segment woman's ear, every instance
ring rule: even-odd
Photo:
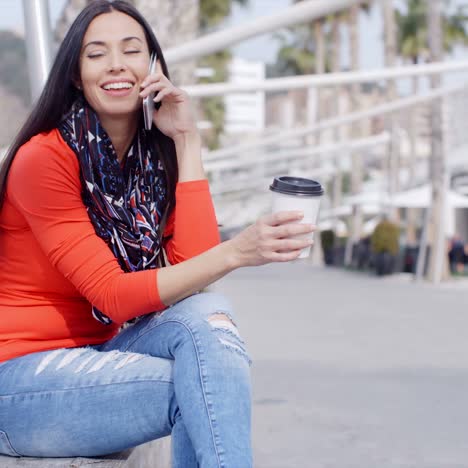
[[[80,91],[82,90],[82,84],[80,79],[78,75],[77,77],[75,73],[71,80],[76,89]]]

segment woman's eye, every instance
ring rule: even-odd
[[[124,52],[126,53],[124,54],[137,54],[141,52],[140,50],[129,50]]]
[[[101,57],[105,54],[101,53],[90,53],[92,54],[88,54],[87,57],[91,59],[95,59],[96,58]]]

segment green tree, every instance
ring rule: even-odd
[[[200,0],[200,28],[205,31],[220,24],[224,19],[230,15],[233,3],[237,3],[244,6],[248,3],[248,0]]]
[[[270,69],[270,75],[278,76],[297,75],[316,73],[323,73],[329,71],[338,64],[341,44],[338,25],[342,22],[351,23],[351,27],[357,27],[357,23],[352,23],[353,16],[351,13],[353,6],[350,11],[344,10],[336,14],[314,20],[310,23],[289,28],[287,33],[277,34],[276,38],[280,41],[280,45],[275,66]],[[369,11],[368,0],[363,0],[362,4],[358,4],[357,8],[365,11]],[[297,3],[304,0],[293,0]]]
[[[428,7],[428,0],[407,0],[403,8],[401,7],[396,10],[397,23],[398,27],[398,50],[399,54],[402,58],[415,64],[428,57],[428,27],[427,23]],[[456,45],[468,45],[468,5],[459,6],[454,9],[452,0],[444,0],[444,11],[442,18],[443,47],[445,52],[451,53]]]
[[[200,28],[203,34],[220,25],[230,14],[234,3],[244,6],[247,5],[249,0],[200,0]],[[207,140],[207,144],[210,149],[216,149],[219,145],[219,138],[223,131],[225,110],[223,97],[205,98],[202,102],[202,107],[205,118],[211,122],[213,127],[210,135]],[[224,50],[205,57],[199,61],[200,66],[211,68],[214,72],[212,76],[199,79],[201,83],[223,82],[228,79],[227,67],[232,56],[230,50]]]
[[[301,25],[294,28],[290,28],[287,32],[274,34],[274,38],[280,42],[280,46],[277,53],[276,63],[268,70],[268,76],[272,77],[277,76],[291,76],[309,74],[313,73],[315,68],[315,46],[313,38],[311,34],[309,25]]]

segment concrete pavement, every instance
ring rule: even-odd
[[[253,419],[255,468],[468,468],[468,288],[462,282],[440,287],[412,283],[403,277],[382,278],[335,269],[313,267],[306,260],[293,264],[281,264],[238,270],[217,283],[213,288],[228,295],[234,304],[240,328],[254,362],[252,369],[254,410]]]

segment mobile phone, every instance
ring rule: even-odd
[[[155,95],[154,91],[147,96],[143,100],[143,106],[144,124],[146,130],[151,130],[153,122],[153,116],[155,105],[154,101]],[[157,55],[153,52],[150,58],[149,74],[153,74],[156,68],[157,59]]]

